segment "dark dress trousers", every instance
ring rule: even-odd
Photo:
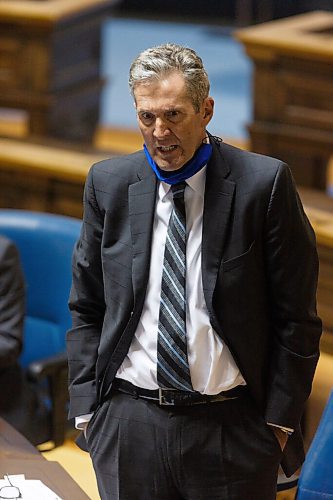
[[[202,274],[204,295],[212,326],[229,348],[245,379],[252,399],[266,421],[295,429],[283,453],[282,465],[287,475],[292,474],[302,462],[304,455],[299,424],[309,392],[318,358],[321,321],[317,318],[315,301],[318,265],[314,233],[305,215],[288,166],[278,160],[240,150],[211,138],[214,152],[207,166],[203,221],[202,256]],[[114,377],[130,346],[143,306],[148,278],[157,181],[146,160],[144,153],[140,151],[131,155],[102,161],[91,168],[86,184],[82,233],[74,252],[73,265],[73,284],[70,299],[73,323],[67,337],[70,375],[70,418],[91,412],[108,397]]]

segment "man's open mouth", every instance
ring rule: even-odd
[[[177,145],[171,145],[169,146],[161,146],[157,147],[158,150],[162,152],[170,152],[176,149],[177,147]]]

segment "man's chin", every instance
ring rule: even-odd
[[[171,172],[180,169],[183,164],[180,157],[173,152],[173,154],[164,155],[160,155],[158,154],[154,157],[153,158],[158,167],[163,171],[167,172]]]
[[[165,172],[170,172],[175,171],[180,169],[181,167],[178,162],[168,162],[162,159],[158,158],[154,160],[159,169]]]
[[[168,166],[163,166],[158,165],[159,169],[165,172],[171,172],[176,171],[180,169],[180,167]]]

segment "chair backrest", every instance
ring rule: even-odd
[[[81,221],[70,217],[60,215],[34,212],[23,210],[0,209],[0,233],[13,240],[19,250],[27,287],[27,309],[25,327],[24,349],[20,359],[23,367],[31,362],[65,350],[65,334],[70,325],[70,315],[68,309],[68,300],[71,282],[71,257],[75,242],[79,236]]]
[[[307,453],[305,462],[303,465],[298,484],[297,500],[306,500],[333,499],[333,390],[326,405],[317,430]]]

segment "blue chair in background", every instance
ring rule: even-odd
[[[297,495],[297,500],[333,500],[333,391],[332,391],[323,413],[318,427],[306,456],[298,482]]]
[[[50,410],[50,434],[46,440],[51,440],[56,447],[63,443],[66,429],[68,392],[67,387],[67,358],[65,348],[65,335],[71,323],[68,307],[68,300],[71,283],[71,258],[74,245],[79,236],[81,221],[67,216],[34,212],[23,210],[0,209],[0,233],[13,240],[19,250],[27,287],[27,305],[24,334],[24,346],[20,361],[30,381],[37,386],[47,400]],[[41,436],[42,443],[46,436]]]

